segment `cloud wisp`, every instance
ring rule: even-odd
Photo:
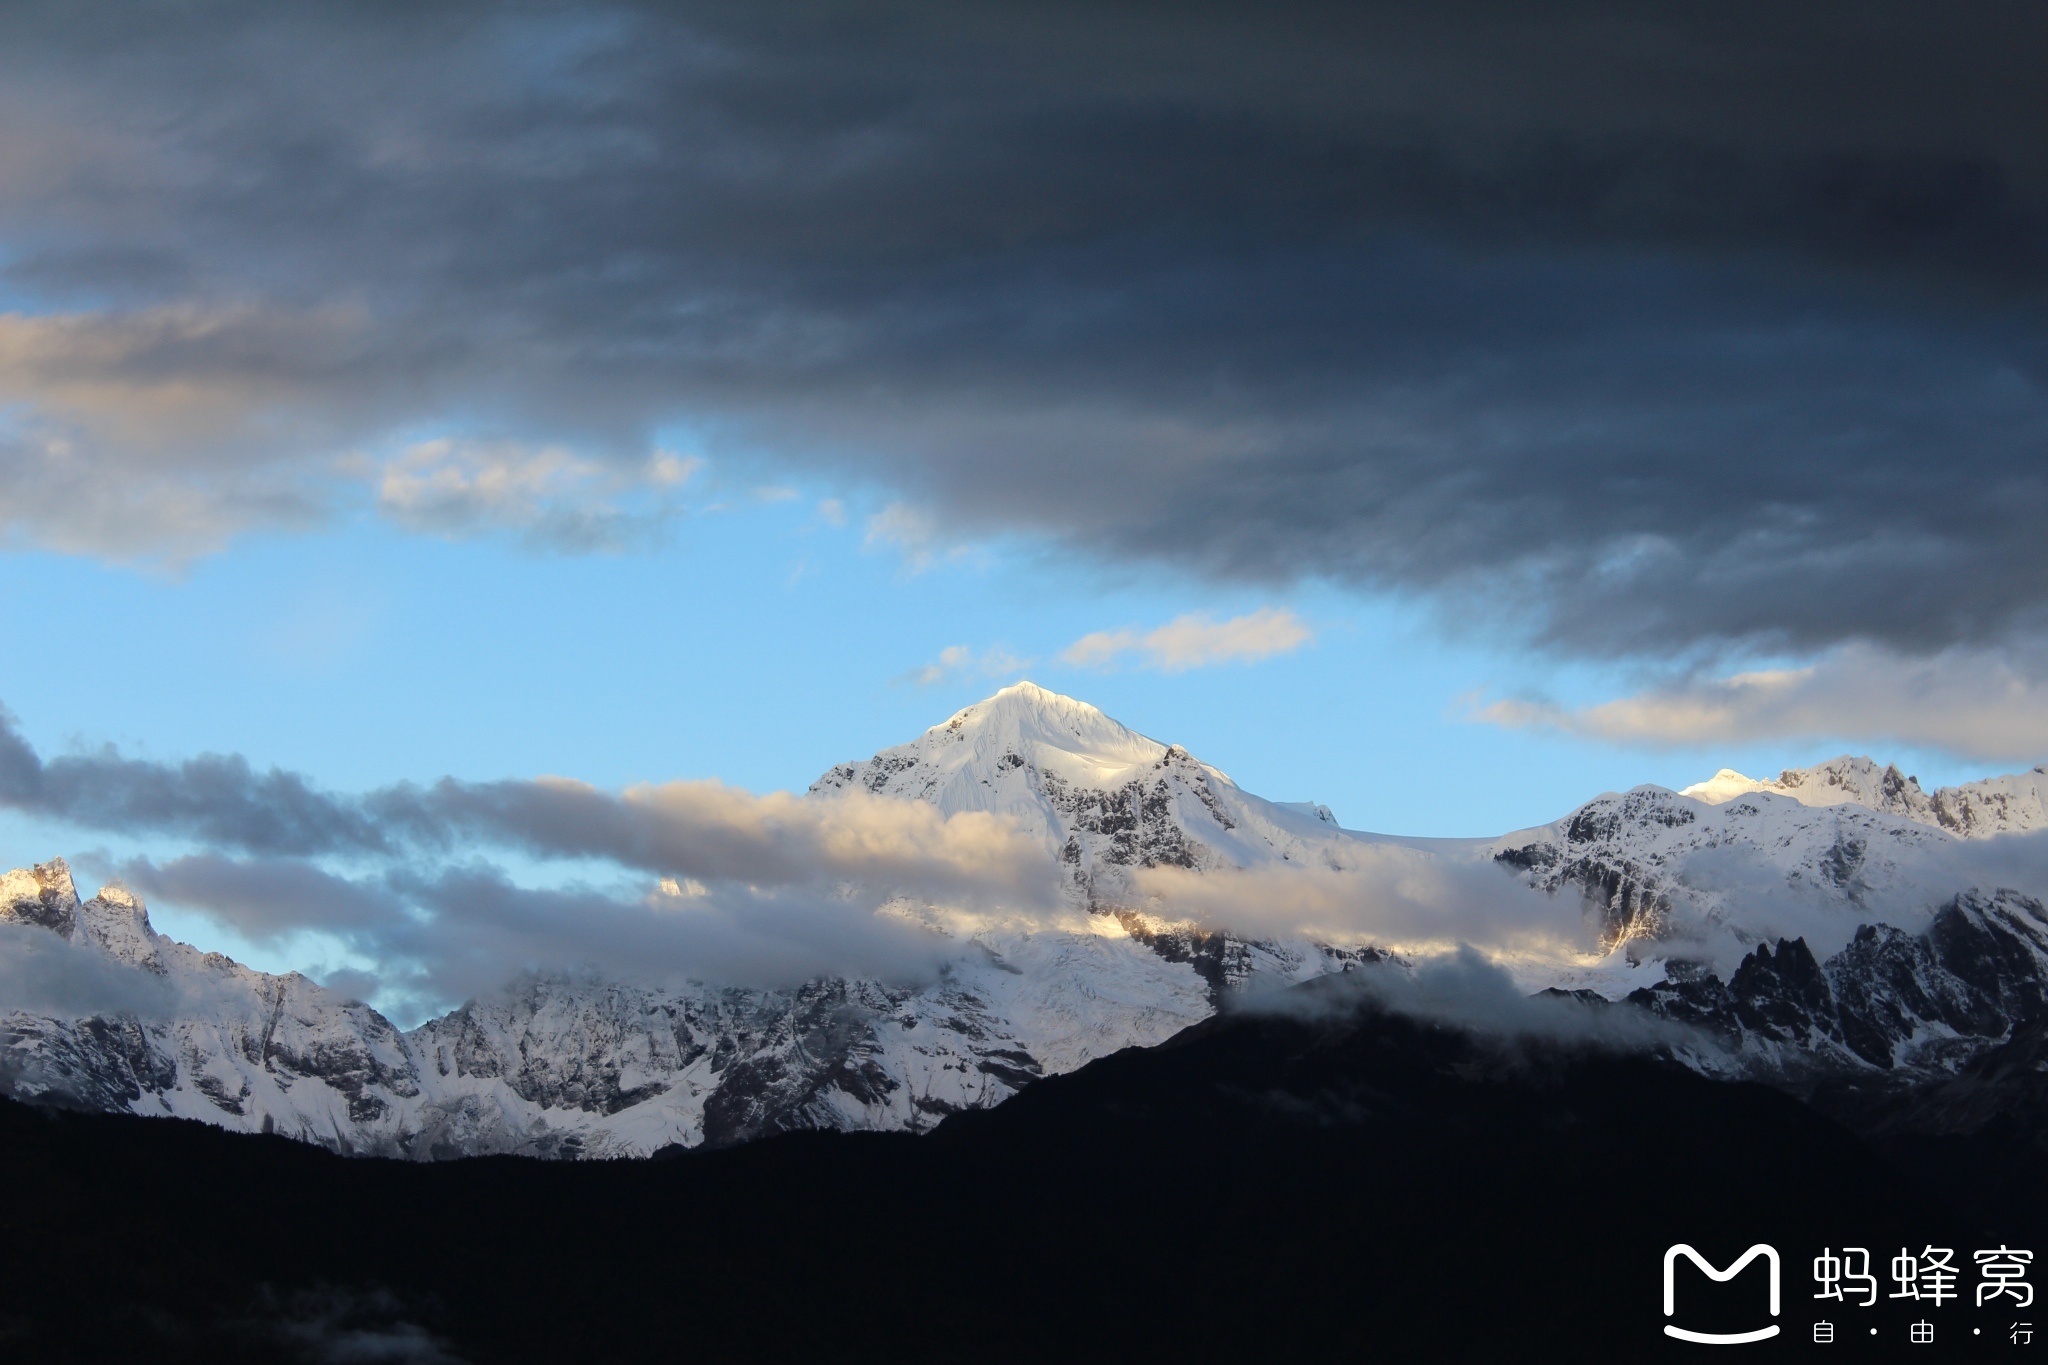
[[[970,547],[957,537],[948,535],[931,511],[894,501],[867,517],[862,547],[871,551],[881,549],[893,550],[900,558],[903,573],[910,577],[921,575],[940,563],[957,561],[969,553]]]
[[[587,459],[560,445],[531,449],[512,443],[438,439],[414,444],[376,468],[375,483],[379,512],[407,529],[458,539],[499,530],[518,531],[532,544],[570,552],[615,549],[655,533],[681,510],[676,499],[703,461],[658,450],[637,469]]]
[[[1481,0],[1434,6],[931,6],[884,0],[851,17],[729,3],[290,8],[240,3],[136,13],[112,29],[71,4],[29,0],[0,14],[0,283],[0,504],[12,540],[120,559],[206,551],[248,525],[310,524],[334,507],[333,460],[434,431],[483,431],[525,453],[561,450],[591,488],[641,478],[657,431],[678,420],[720,433],[713,455],[766,459],[918,508],[870,528],[914,569],[957,541],[1017,533],[1088,555],[1257,585],[1309,578],[1432,596],[1450,612],[1583,656],[1817,650],[1861,640],[1918,656],[2041,635],[2048,499],[2048,142],[2048,16],[2023,6],[1589,4],[1561,13]],[[553,536],[514,471],[401,466],[392,511],[437,535],[501,522]],[[606,544],[572,525],[561,544]]]
[[[144,894],[199,911],[255,942],[283,942],[299,932],[315,932],[377,967],[359,978],[388,1001],[406,1001],[415,1013],[498,990],[526,973],[593,973],[612,980],[669,986],[690,980],[781,989],[822,977],[849,975],[900,981],[929,980],[959,949],[959,944],[906,917],[877,912],[873,899],[851,890],[690,884],[690,894],[672,894],[662,888],[636,895],[628,886],[533,887],[518,884],[499,869],[474,861],[425,870],[402,866],[354,876],[335,875],[301,859],[242,859],[198,853],[168,860],[129,859],[118,866],[122,879]]]
[[[1040,850],[991,815],[972,811],[948,817],[931,807],[851,793],[852,801],[812,801],[783,792],[759,796],[712,780],[636,786],[617,794],[559,777],[477,783],[445,779],[428,786],[404,784],[353,796],[323,792],[298,775],[274,769],[260,774],[238,756],[210,755],[176,764],[129,759],[110,748],[43,761],[9,723],[0,726],[0,805],[112,832],[182,836],[210,846],[261,856],[400,858],[419,851],[441,855],[480,844],[555,859],[600,858],[648,874],[783,887],[852,880],[922,887],[957,896],[1000,884],[1015,893],[1029,885]]]
[[[993,646],[978,652],[965,644],[945,647],[934,660],[903,675],[899,680],[913,682],[920,686],[931,686],[958,680],[1009,679],[1019,674],[1033,661],[1018,657],[1002,646]]]
[[[1362,844],[1346,850],[1344,867],[1286,863],[1245,870],[1217,869],[1200,872],[1166,865],[1134,872],[1134,886],[1176,916],[1247,935],[1305,936],[1332,944],[1374,945],[1406,954],[1431,955],[1454,950],[1461,943],[1483,944],[1489,951],[1566,960],[1586,956],[1592,945],[1584,907],[1573,897],[1540,897],[1490,863],[1440,858],[1392,844]]]
[[[1291,611],[1268,607],[1218,622],[1205,613],[1189,613],[1145,633],[1131,628],[1089,633],[1072,643],[1058,657],[1078,667],[1105,668],[1134,657],[1142,666],[1171,673],[1229,663],[1250,663],[1295,651],[1313,640],[1314,632]]]
[[[1918,660],[1864,645],[1833,650],[1810,666],[1685,680],[1595,705],[1571,709],[1540,701],[1500,699],[1474,705],[1470,719],[1511,729],[1546,729],[1614,743],[1666,747],[1687,747],[1822,735],[1884,740],[1936,749],[1975,760],[2029,764],[2048,756],[2048,667],[2004,651],[1950,651]]]

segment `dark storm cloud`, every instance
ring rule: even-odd
[[[42,760],[19,734],[12,716],[0,708],[0,806],[59,818],[90,828],[120,832],[170,834],[259,853],[391,852],[395,846],[355,803],[317,790],[299,775],[275,769],[259,774],[240,755],[207,755],[175,764],[125,758],[112,748]]]
[[[1911,652],[2005,641],[2048,625],[2048,225],[2048,14],[2025,4],[1470,5],[1417,6],[350,6],[12,6],[0,24],[0,226],[9,288],[35,312],[0,321],[0,389],[17,406],[0,443],[0,483],[21,536],[111,555],[210,543],[271,509],[304,509],[309,469],[438,425],[641,467],[657,424],[694,422],[725,455],[767,454],[930,505],[956,535],[1025,529],[1094,553],[1261,581],[1309,575],[1424,592],[1585,653],[1870,641]]]

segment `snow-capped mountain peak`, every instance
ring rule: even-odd
[[[1156,766],[1171,753],[1186,754],[1124,726],[1092,705],[1024,681],[961,710],[909,743],[886,749],[864,764],[840,765],[812,786],[813,793],[845,788],[856,769],[867,790],[929,801],[947,812],[990,809],[1002,804],[990,795],[1000,778],[1025,766],[1088,787],[1121,786],[1139,772]],[[1217,781],[1229,782],[1222,773],[1206,769]]]
[[[1883,812],[1917,818],[1931,807],[1930,800],[1920,787],[1917,778],[1902,774],[1894,764],[1881,767],[1868,757],[1843,755],[1809,768],[1784,770],[1777,779],[1754,779],[1732,769],[1721,769],[1710,780],[1683,788],[1680,794],[1718,805],[1750,793],[1766,793],[1787,796],[1807,806],[1828,806],[1852,803]]]
[[[1350,841],[1324,809],[1308,805],[1284,806],[1243,792],[1225,773],[1194,758],[1187,750],[1136,733],[1091,705],[1023,681],[961,711],[911,742],[829,770],[809,790],[815,797],[850,790],[932,803],[948,814],[980,810],[1003,815],[1042,840],[1063,866],[1076,899],[1097,910],[1131,903],[1129,870],[1165,866],[1200,869],[1315,860],[1326,866],[1342,865]]]
[[[48,930],[74,944],[99,951],[121,963],[161,974],[163,970],[158,938],[140,901],[125,887],[115,883],[103,887],[92,899],[80,901],[68,864],[60,857],[45,863],[0,874],[0,923],[30,925]]]
[[[1725,767],[1706,781],[1684,788],[1679,794],[1718,806],[1753,793],[1785,796],[1811,808],[1853,804],[1969,838],[2048,827],[2048,764],[2024,773],[1995,777],[1925,793],[1916,778],[1904,774],[1894,765],[1880,765],[1868,757],[1844,755],[1808,768],[1784,770],[1777,779],[1755,779]]]
[[[0,922],[30,924],[47,929],[68,940],[74,936],[80,904],[69,868],[61,857],[31,868],[17,869],[0,874]]]

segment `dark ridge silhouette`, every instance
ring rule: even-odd
[[[929,1136],[808,1133],[636,1162],[568,1163],[490,1157],[434,1164],[341,1158],[289,1139],[229,1134],[200,1124],[0,1105],[1,1221],[10,1267],[0,1279],[0,1350],[8,1359],[550,1361],[661,1358],[792,1360],[1299,1359],[1334,1351],[1366,1359],[1529,1358],[1558,1349],[1589,1359],[1639,1359],[1694,1350],[1661,1336],[1661,1253],[1686,1241],[1720,1266],[1761,1240],[1784,1255],[1786,1347],[1804,1341],[1814,1316],[1808,1267],[1821,1246],[1941,1243],[1968,1249],[2039,1228],[2040,1197],[1996,1198],[1994,1161],[1963,1171],[1942,1139],[1915,1137],[1906,1164],[1786,1095],[1758,1085],[1715,1083],[1655,1057],[1492,1039],[1359,1006],[1339,980],[1300,992],[1322,1014],[1223,1017],[1032,1086],[996,1110],[955,1116]],[[1685,1280],[1689,1323],[1720,1331],[1704,1278]],[[1905,1311],[1885,1304],[1856,1319],[1904,1336]]]

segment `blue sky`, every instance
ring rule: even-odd
[[[1626,690],[1628,674],[1561,662],[1442,627],[1425,607],[1310,583],[1285,591],[1223,588],[1165,571],[1108,570],[1022,539],[959,546],[920,566],[866,530],[878,507],[827,503],[824,489],[711,488],[656,541],[615,552],[558,554],[503,533],[456,540],[407,532],[362,511],[308,534],[256,533],[174,570],[27,550],[1,560],[0,624],[15,641],[0,695],[44,754],[105,743],[157,760],[228,751],[350,791],[410,778],[568,775],[605,785],[711,776],[758,791],[802,787],[831,764],[900,742],[1019,676],[1090,701],[1139,730],[1187,747],[1262,796],[1327,802],[1348,826],[1402,834],[1481,835],[1548,820],[1600,791],[1648,781],[1681,786],[1725,765],[1764,774],[1838,753],[1854,736],[1704,748],[1645,748],[1501,727],[1471,719],[1472,697],[1532,693],[1575,704]],[[1169,672],[1134,658],[1081,668],[1058,656],[1089,632],[1153,628],[1191,612],[1223,621],[1264,608],[1292,611],[1312,637],[1285,653]],[[1890,751],[1931,785],[1991,771],[1925,752]],[[927,683],[919,672],[959,646],[975,663]],[[8,853],[15,865],[59,851],[22,830]]]

